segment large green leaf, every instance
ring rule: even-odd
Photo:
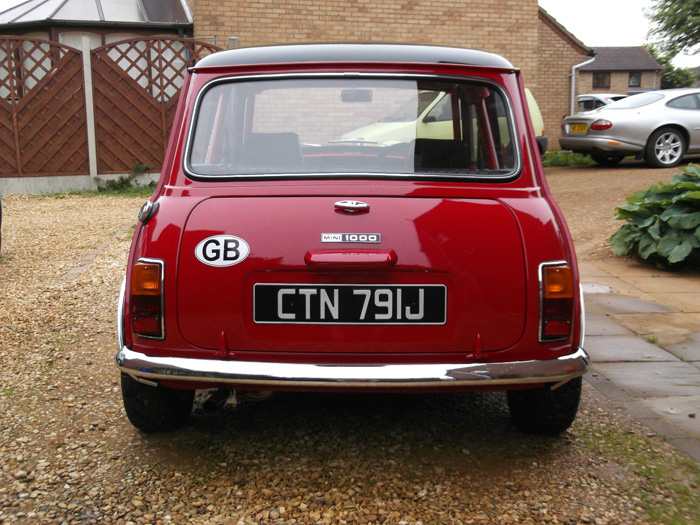
[[[700,223],[700,210],[699,212],[678,214],[671,217],[667,221],[670,227],[685,230],[695,229]]]
[[[673,249],[677,246],[682,242],[682,238],[681,233],[675,230],[671,230],[664,235],[658,242],[658,246],[657,247],[658,253],[664,257],[668,257]]]
[[[626,201],[631,204],[637,204],[643,202],[646,194],[648,192],[645,190],[640,190],[636,192],[633,195],[626,197]]]
[[[687,204],[683,203],[677,203],[668,207],[661,213],[660,218],[667,221],[672,217],[680,214],[684,214],[691,209]]]
[[[683,261],[691,252],[693,248],[692,244],[689,242],[683,241],[674,247],[670,252],[667,257],[668,261],[673,264]]]
[[[641,258],[646,259],[650,256],[656,254],[657,250],[658,243],[651,235],[647,234],[643,234],[639,242],[638,249],[639,254]]]
[[[647,230],[647,232],[655,241],[659,241],[662,235],[661,227],[662,223],[657,217],[655,221]]]
[[[691,191],[686,193],[679,197],[679,200],[693,201],[697,202],[696,203],[700,201],[700,190],[698,191]]]

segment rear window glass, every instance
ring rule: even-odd
[[[610,104],[606,109],[619,109],[638,108],[655,102],[663,98],[662,94],[651,92],[647,93],[643,93],[632,95],[617,101]]]
[[[397,175],[421,174],[442,177],[511,177],[519,165],[511,112],[506,98],[496,86],[478,82],[373,78],[283,78],[252,81],[218,81],[205,90],[198,100],[186,158],[186,170],[192,177],[221,178],[257,177],[269,175],[299,177],[306,175],[351,176],[358,174]]]

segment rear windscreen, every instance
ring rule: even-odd
[[[278,78],[252,81],[217,81],[202,93],[197,102],[185,166],[191,177],[232,178],[252,176],[280,175],[296,177],[313,174],[334,176],[423,174],[440,177],[510,177],[517,171],[518,152],[510,108],[501,90],[490,84],[474,81],[368,78]]]

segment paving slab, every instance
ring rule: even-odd
[[[631,396],[635,398],[650,398],[666,396],[700,396],[700,375],[697,367],[680,361],[664,362],[651,362],[596,363],[595,367],[597,371],[615,383]]]
[[[584,285],[584,293],[613,293],[650,299],[654,298],[646,295],[643,291],[620,278],[611,276],[609,277],[588,277],[582,278],[582,282]],[[597,292],[587,291],[585,285],[592,285],[604,287],[608,290],[604,292]]]
[[[692,333],[682,342],[677,344],[671,345],[665,347],[669,352],[683,360],[689,362],[696,362],[700,364],[700,333]]]
[[[666,292],[661,293],[655,293],[653,297],[663,303],[672,306],[681,312],[690,313],[700,313],[700,293],[696,293],[678,292],[674,293]]]
[[[586,302],[598,305],[608,311],[614,313],[674,313],[678,311],[671,307],[652,300],[648,300],[630,296],[614,294],[591,294],[585,297]]]
[[[585,376],[587,381],[607,397],[623,406],[630,415],[700,462],[700,274],[668,273],[637,261],[611,258],[604,261],[589,262],[580,266],[586,309],[586,336],[584,345],[592,360],[591,371]]]
[[[611,293],[612,289],[610,286],[596,282],[582,282],[581,285],[584,294],[604,294]]]
[[[613,314],[614,319],[637,334],[655,337],[659,345],[665,348],[669,346],[683,343],[700,328],[700,314],[687,314],[675,312],[647,312],[643,313],[635,313]]]
[[[601,270],[618,277],[625,278],[635,276],[645,277],[652,276],[669,275],[669,273],[656,269],[648,264],[633,259],[615,258],[611,258],[603,261],[596,262],[595,265]]]
[[[666,293],[670,292],[681,293],[700,293],[700,278],[687,278],[680,274],[673,274],[667,275],[646,276],[631,276],[624,279],[625,281],[642,290],[648,293]]]
[[[595,335],[585,337],[585,347],[593,363],[618,362],[673,362],[680,361],[677,357],[657,346],[646,341],[637,335]]]
[[[684,431],[695,436],[700,436],[700,394],[689,396],[668,396],[649,398],[642,400],[642,404],[646,406]]]
[[[634,332],[616,322],[609,314],[596,312],[590,312],[586,311],[586,323],[585,332],[586,336],[599,336],[606,335],[610,336],[615,335],[634,335]]]
[[[578,264],[579,273],[582,280],[595,277],[610,277],[613,275],[601,268],[598,264],[591,262],[583,261],[579,261]]]

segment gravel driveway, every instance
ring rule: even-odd
[[[130,232],[143,198],[65,196],[61,198],[7,195],[3,199],[3,249],[0,266],[0,523],[200,523],[204,524],[331,523],[439,524],[444,523],[657,523],[653,510],[673,509],[674,493],[666,478],[654,475],[655,469],[685,461],[676,451],[631,419],[586,383],[580,416],[569,431],[556,439],[522,435],[511,425],[502,393],[426,395],[338,395],[278,394],[263,403],[241,403],[237,409],[210,415],[198,412],[187,427],[173,434],[146,435],[131,427],[123,413],[117,371],[114,365],[116,296],[126,263]],[[567,189],[568,173],[552,176],[552,186]],[[653,468],[628,462],[638,454],[644,456]],[[593,254],[600,242],[590,239]]]

